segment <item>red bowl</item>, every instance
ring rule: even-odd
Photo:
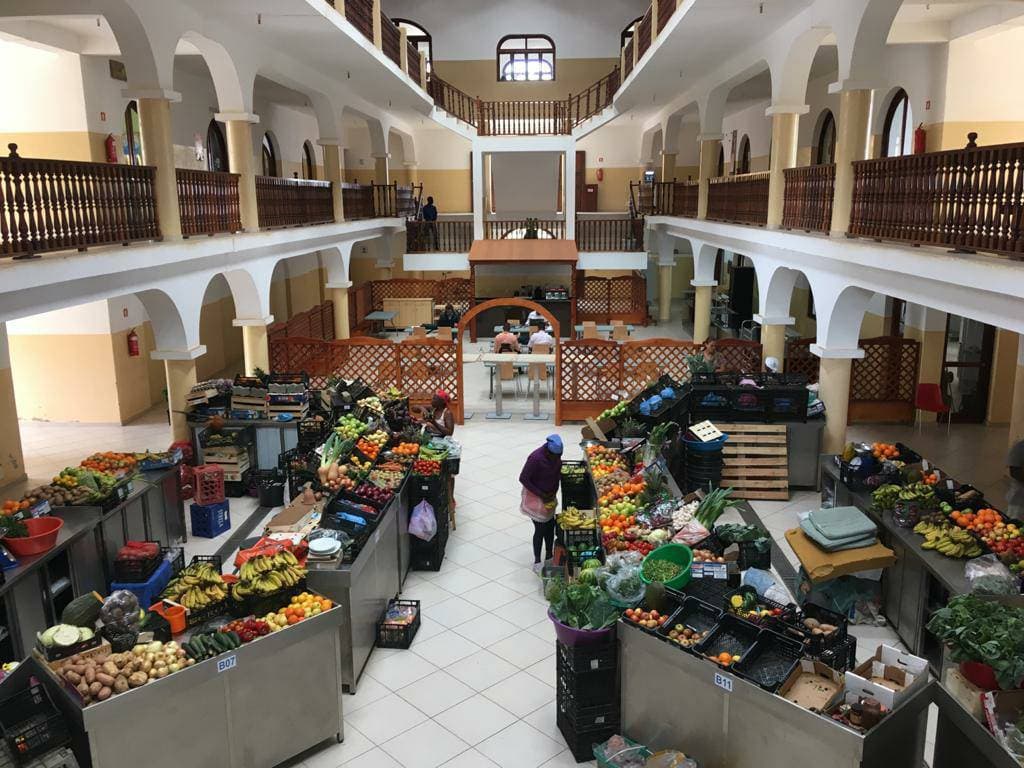
[[[990,665],[980,662],[970,661],[964,661],[959,663],[959,669],[962,675],[969,681],[981,689],[988,691],[1000,690],[1001,689],[993,669]]]
[[[5,537],[1,540],[15,556],[22,557],[42,554],[53,548],[56,543],[59,532],[64,523],[62,518],[53,516],[35,517],[22,521],[28,530],[28,535],[24,537]]]

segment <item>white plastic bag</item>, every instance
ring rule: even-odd
[[[432,540],[437,532],[437,520],[432,505],[425,500],[418,503],[411,514],[408,528],[408,532],[414,536],[428,542]]]

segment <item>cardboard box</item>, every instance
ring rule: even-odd
[[[1012,729],[1024,714],[1024,690],[1017,690],[1005,691],[1000,690],[983,693],[981,700],[986,725],[998,742],[1022,764],[1024,764],[1024,750],[1014,744],[1010,737]]]
[[[821,582],[874,569],[890,567],[896,563],[896,556],[893,551],[877,542],[871,546],[833,552],[826,552],[819,547],[799,528],[785,531],[785,538],[792,548],[812,582]]]
[[[778,691],[778,695],[795,704],[809,710],[825,713],[840,697],[844,689],[844,675],[817,660],[801,659],[799,666],[794,669]]]
[[[925,685],[928,679],[928,662],[924,659],[907,653],[903,653],[891,646],[882,645],[877,648],[873,657],[846,674],[846,690],[858,696],[875,698],[884,706],[890,709],[895,708],[908,694]]]
[[[311,505],[303,503],[301,495],[270,520],[265,529],[265,534],[282,533],[292,533],[299,532],[311,524],[323,510],[324,502],[320,501]]]
[[[956,666],[946,668],[943,680],[944,685],[952,697],[958,701],[964,709],[970,713],[974,718],[981,722],[985,722],[985,715],[982,703],[982,695],[987,691],[975,685],[964,677]]]

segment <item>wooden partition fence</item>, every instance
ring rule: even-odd
[[[633,48],[635,44],[635,41],[632,37],[627,43],[623,51],[623,81],[629,76],[633,69]]]
[[[620,84],[621,76],[619,68],[615,67],[609,74],[579,94],[570,96],[568,100],[568,119],[573,127],[599,113],[612,104],[613,98]]]
[[[687,217],[692,218],[696,218],[698,211],[699,181],[688,181],[676,182],[674,186],[672,215]]]
[[[677,3],[672,0],[667,0],[660,3],[659,7],[658,22],[658,30],[659,34],[664,30],[667,24],[677,9]]]
[[[597,218],[578,218],[576,220],[576,242],[578,250],[583,252],[610,251],[640,252],[644,250],[644,219],[637,217],[611,219]]]
[[[530,222],[526,219],[521,220],[488,220],[484,222],[484,238],[489,240],[506,239],[523,239]],[[544,239],[565,239],[565,222],[561,220],[532,220],[540,236]]]
[[[912,423],[915,418],[915,403],[920,353],[919,341],[897,337],[878,337],[870,339],[861,339],[858,344],[864,351],[864,358],[852,360],[849,412],[848,423]],[[806,375],[811,383],[818,380],[820,359],[810,352],[810,345],[816,341],[812,338],[792,342],[787,346],[786,371]]]
[[[256,176],[256,189],[259,224],[261,229],[308,225],[333,222],[334,218],[331,183],[326,181],[260,176]]]
[[[473,221],[465,220],[442,220],[434,222],[416,221],[406,221],[406,253],[468,253],[473,241]]]
[[[421,68],[420,56],[418,48],[411,42],[407,41],[407,72],[409,76],[415,83],[420,84],[422,75]]]
[[[331,376],[347,379],[359,378],[377,391],[394,386],[403,392],[413,405],[427,405],[438,388],[446,390],[452,399],[450,406],[457,421],[462,420],[463,404],[459,389],[456,342],[437,339],[408,339],[398,342],[382,339],[360,337],[351,339],[330,341],[310,338],[283,338],[270,342],[270,362],[272,371],[307,372],[314,388],[323,388]]]
[[[633,41],[636,46],[636,57],[638,61],[647,51],[650,47],[651,43],[653,6],[649,6],[647,11],[636,26]]]
[[[395,278],[396,279],[369,281],[366,285],[369,291],[367,309],[359,317],[360,322],[370,311],[382,310],[384,300],[391,298],[432,298],[435,304],[444,304],[451,303],[455,309],[464,314],[471,306],[473,297],[471,280],[464,278],[450,278],[442,280]],[[350,297],[350,307],[354,304]]]
[[[835,177],[835,164],[821,164],[784,169],[785,184],[782,228],[818,232],[830,232],[831,226]]]
[[[268,338],[270,342],[286,338],[299,338],[331,341],[335,338],[334,327],[334,306],[332,301],[328,300],[304,312],[297,313],[286,321],[276,323],[268,327]]]
[[[9,144],[10,156],[0,159],[0,256],[29,257],[46,252],[159,239],[160,233],[155,203],[153,167],[43,159],[30,159],[17,156],[17,144]]]
[[[769,172],[759,172],[710,179],[707,218],[718,221],[763,226],[767,223]]]
[[[646,282],[645,277],[637,274],[610,278],[593,277],[577,273],[576,296],[577,322],[591,321],[604,325],[614,320],[620,320],[626,324],[647,325]]]
[[[1021,258],[1024,253],[1024,142],[854,162],[854,188],[849,234],[862,237],[969,250],[991,251]]]
[[[373,26],[373,0],[344,0],[344,10],[346,19],[372,43],[374,43]]]
[[[400,31],[393,21],[381,12],[382,51],[385,55],[394,62],[397,66],[401,67],[401,36]]]
[[[388,185],[372,184],[374,217],[383,217],[414,218],[419,214],[420,204],[423,188],[422,184],[405,187],[399,186],[397,182]]]
[[[428,82],[428,93],[437,107],[444,110],[456,118],[474,126],[479,126],[479,117],[478,100],[473,98],[441,78],[435,72],[431,72]]]
[[[186,169],[176,169],[176,182],[182,232],[185,236],[241,232],[238,174]]]

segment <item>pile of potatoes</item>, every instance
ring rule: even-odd
[[[104,701],[114,695],[120,694],[166,676],[194,664],[194,660],[187,658],[184,650],[175,642],[162,643],[158,642],[136,645],[131,652],[84,658],[80,655],[72,656],[59,673],[81,696],[83,705]]]

